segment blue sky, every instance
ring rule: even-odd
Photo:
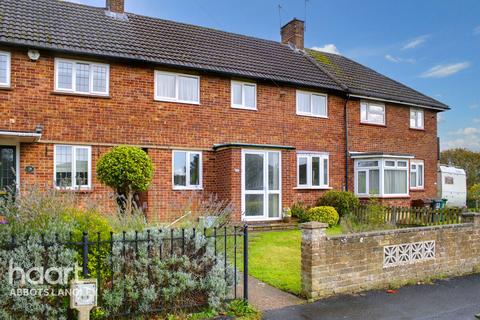
[[[337,52],[351,58],[451,106],[452,110],[442,113],[439,120],[439,134],[443,148],[464,147],[480,151],[480,0],[453,1],[449,0],[409,0],[395,1],[373,0],[358,1],[340,0],[307,0],[307,10],[306,47],[314,47]],[[287,22],[294,17],[305,19],[305,0],[239,0],[235,1],[217,0],[126,0],[126,11],[135,13],[188,23],[279,41],[279,25]],[[75,0],[81,3],[97,6],[104,6],[106,0]],[[280,20],[278,7],[279,3],[282,7]]]

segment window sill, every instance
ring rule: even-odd
[[[360,122],[361,125],[373,126],[378,127],[382,127],[386,128],[387,127],[386,124],[382,124],[367,122]]]
[[[93,193],[94,189],[92,188],[83,188],[79,189],[73,188],[58,188],[57,186],[56,190],[59,192],[66,193],[81,193],[79,194],[85,193],[83,194]]]
[[[413,192],[418,192],[425,191],[425,188],[410,188],[410,191]]]
[[[187,101],[171,100],[158,98],[154,98],[154,101],[159,102],[173,103],[177,104],[181,104],[190,105],[199,106],[201,105],[200,102],[191,102]]]
[[[64,96],[68,96],[80,97],[91,98],[110,99],[111,99],[111,96],[109,95],[90,94],[81,94],[83,93],[68,92],[54,91],[50,94],[55,95]]]
[[[174,191],[203,191],[203,187],[175,187],[171,189]]]
[[[375,198],[382,199],[407,199],[412,197],[409,195],[385,195],[381,196],[377,195],[357,195],[358,198],[363,199]]]
[[[296,115],[299,116],[312,118],[327,119],[328,119],[328,116],[313,115],[309,114],[305,114],[299,113],[297,111]]]
[[[238,106],[231,105],[231,108],[234,109],[242,110],[251,111],[258,111],[258,109],[256,108],[250,108],[246,107]]]
[[[10,86],[0,86],[0,90],[7,91],[13,91],[13,88]]]
[[[410,127],[409,129],[411,130],[418,131],[425,131],[425,128],[414,128]]]
[[[330,187],[316,187],[299,186],[292,188],[295,190],[330,190],[334,188]]]

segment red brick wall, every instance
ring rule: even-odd
[[[54,62],[52,54],[42,51],[38,62],[31,62],[26,55],[26,50],[13,50],[12,55],[12,90],[0,90],[0,130],[31,131],[39,124],[45,126],[40,144],[21,144],[21,182],[53,183],[53,143],[87,144],[92,146],[93,169],[98,156],[116,144],[140,145],[147,148],[156,168],[152,185],[147,195],[149,216],[170,221],[180,215],[179,207],[193,197],[216,193],[222,198],[230,198],[238,209],[241,205],[240,164],[241,154],[240,149],[213,151],[212,146],[220,143],[237,142],[294,146],[298,150],[329,152],[330,156],[330,185],[336,190],[344,187],[344,97],[328,93],[328,119],[296,116],[295,88],[267,82],[257,82],[257,112],[230,108],[230,78],[201,74],[200,105],[192,105],[154,101],[154,66],[104,61],[110,63],[110,98],[99,98],[54,94]],[[409,129],[408,107],[387,105],[387,128],[359,125],[359,101],[350,101],[349,106],[351,151],[375,151],[412,153],[426,160],[426,191],[411,193],[416,197],[435,194],[436,168],[436,114],[426,111],[426,128],[424,132]],[[203,151],[203,191],[173,191],[171,180],[171,149],[191,148]],[[317,190],[296,190],[296,151],[282,151],[283,189],[283,207],[300,200],[312,204],[325,191]],[[111,190],[98,183],[94,174],[92,195],[107,199]],[[35,174],[28,175],[23,170],[26,165],[35,166]],[[353,163],[351,163],[349,187],[353,191]]]

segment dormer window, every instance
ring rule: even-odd
[[[104,64],[87,62],[74,60],[60,59],[55,59],[55,91],[60,92],[93,95],[109,95],[109,64]]]
[[[11,56],[9,52],[6,52],[0,51],[0,87],[10,87],[10,68],[11,70],[10,64]]]

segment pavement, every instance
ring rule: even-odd
[[[480,313],[480,274],[438,281],[432,284],[401,287],[395,294],[390,294],[385,291],[371,291],[363,294],[351,296],[340,296],[329,298],[306,304],[290,306],[273,310],[263,312],[265,320],[303,320],[318,319],[323,320],[336,319],[360,319],[365,320],[386,319],[390,320],[407,319],[427,319],[454,320],[475,319],[474,315]],[[255,304],[254,299],[250,302]]]

